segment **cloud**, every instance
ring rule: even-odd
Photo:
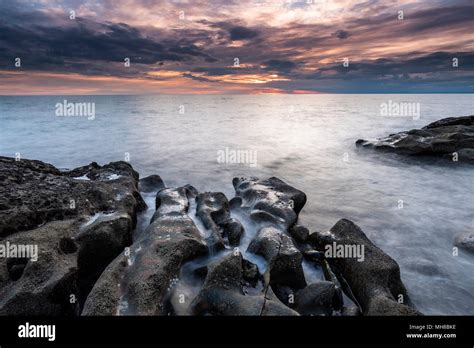
[[[332,34],[341,40],[346,39],[350,36],[350,33],[344,30],[337,30],[337,31]]]
[[[254,38],[258,36],[258,32],[255,30],[250,29],[242,26],[235,26],[237,27],[233,27],[229,30],[230,38],[233,41],[250,39]]]

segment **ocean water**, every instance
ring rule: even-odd
[[[403,280],[416,307],[426,314],[474,315],[474,255],[460,250],[458,257],[452,254],[454,234],[474,229],[474,167],[452,162],[410,159],[356,148],[354,142],[359,138],[372,138],[423,126],[440,118],[473,114],[473,95],[458,95],[205,95],[0,97],[0,155],[36,159],[51,163],[60,168],[73,168],[95,161],[101,164],[127,158],[141,176],[159,174],[168,186],[191,184],[201,191],[223,191],[229,198],[233,197],[232,178],[236,176],[279,177],[307,194],[308,202],[300,215],[300,221],[312,231],[328,231],[340,218],[348,218],[358,224],[369,238],[399,263]],[[420,103],[420,117],[395,117],[381,116],[381,105],[390,101]],[[65,101],[95,103],[95,117],[77,116],[55,116],[56,104]],[[218,156],[226,152],[242,151],[250,156],[250,163],[222,163]]]

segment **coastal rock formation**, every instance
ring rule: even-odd
[[[29,314],[36,315],[77,314],[88,293],[106,266],[130,243],[138,212],[146,207],[137,189],[138,175],[128,163],[117,161],[101,167],[95,163],[69,171],[60,171],[51,165],[24,159],[17,161],[11,158],[0,157],[0,236],[2,244],[24,249],[23,257],[0,258],[0,314]],[[31,254],[36,248],[37,253],[34,258]],[[26,253],[30,246],[30,255]]]
[[[133,244],[130,248],[130,252],[126,256],[126,267],[122,255],[115,260],[113,266],[105,271],[94,286],[86,302],[82,315],[109,315],[118,314],[141,315],[164,315],[168,312],[165,303],[165,298],[178,276],[182,265],[188,260],[207,254],[207,249],[199,230],[187,214],[188,206],[188,189],[184,187],[174,189],[164,189],[158,192],[156,205],[157,209],[149,226]],[[106,292],[111,285],[115,289],[115,298],[108,298],[109,306],[104,308],[99,294]],[[110,279],[121,279],[117,283],[111,284]]]
[[[331,257],[325,257],[334,268],[336,272],[341,275],[348,284],[361,307],[364,315],[414,315],[421,314],[411,307],[411,303],[406,290],[400,278],[400,270],[397,263],[369,240],[361,229],[351,221],[343,219],[336,223],[327,234],[316,233],[310,234],[310,241],[317,249],[327,252],[330,248],[342,250],[341,254],[333,250]]]
[[[374,140],[368,140],[360,139],[356,141],[356,146],[368,147],[380,150],[390,151],[406,155],[429,156],[434,156],[443,157],[453,161],[474,163],[474,116],[466,116],[462,117],[452,117],[439,120],[428,125],[420,129],[415,129],[390,135],[384,138],[378,138]]]
[[[0,246],[28,245],[38,247],[34,255],[12,255],[0,258],[0,314],[17,315],[326,315],[370,315],[410,315],[419,314],[410,305],[396,262],[370,242],[361,230],[349,220],[340,220],[329,233],[312,233],[303,225],[298,224],[298,216],[306,201],[306,195],[279,179],[235,178],[233,182],[236,194],[230,201],[221,192],[200,192],[190,185],[174,188],[167,187],[157,174],[140,180],[138,175],[127,162],[115,162],[102,166],[95,163],[68,171],[61,171],[51,165],[40,162],[0,157]],[[324,247],[334,242],[345,245],[354,244],[365,246],[364,263],[350,257],[332,258],[325,254]],[[140,214],[146,206],[139,192],[155,199],[155,210]],[[325,280],[308,278],[308,267],[323,271]],[[343,293],[352,300],[345,304]]]

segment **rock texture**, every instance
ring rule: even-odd
[[[235,178],[233,182],[236,194],[230,201],[221,192],[200,192],[190,185],[174,188],[167,187],[157,174],[140,180],[138,175],[127,162],[114,162],[101,166],[95,163],[68,171],[61,171],[51,165],[36,161],[0,157],[0,246],[32,245],[37,247],[37,257],[23,255],[0,257],[0,315],[289,315],[379,315],[414,315],[419,313],[410,306],[397,263],[370,242],[362,231],[349,220],[341,220],[327,234],[313,233],[298,223],[298,216],[307,199],[304,193],[279,179]],[[365,262],[348,258],[332,259],[323,252],[326,244],[333,243],[365,245]],[[156,194],[154,213],[152,217],[139,214],[146,206],[139,192],[152,197]],[[324,279],[308,282],[306,271],[311,268],[324,274]],[[344,304],[343,293],[353,300]]]
[[[420,129],[415,129],[390,135],[384,138],[378,138],[374,140],[369,140],[359,139],[356,143],[357,146],[368,147],[380,150],[385,150],[407,155],[430,156],[444,157],[452,161],[474,163],[474,116],[465,116],[463,117],[452,117],[443,119],[432,123]]]
[[[10,158],[0,157],[0,227],[1,245],[30,245],[38,247],[38,256],[36,261],[31,258],[0,258],[0,314],[48,315],[69,314],[78,314],[86,296],[104,269],[131,241],[131,234],[137,219],[137,213],[146,207],[137,189],[138,175],[128,163],[117,161],[101,167],[95,163],[69,171],[63,172],[51,165],[36,161],[25,160],[16,161]]]
[[[342,256],[325,257],[328,261],[349,285],[355,297],[362,308],[364,315],[416,315],[421,314],[411,307],[411,303],[406,290],[400,278],[400,270],[398,264],[389,256],[371,242],[359,227],[349,220],[343,219],[336,223],[327,234],[315,233],[310,235],[310,240],[317,249],[327,251],[329,247],[336,245],[353,247],[363,246],[364,255],[363,259],[355,256],[346,254]]]

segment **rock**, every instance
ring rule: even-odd
[[[254,287],[257,283],[260,277],[259,271],[257,265],[256,265],[251,262],[247,260],[243,259],[242,262],[242,271],[243,279],[250,285]]]
[[[350,306],[344,306],[341,313],[342,316],[360,316],[361,314],[359,307],[355,306],[356,305],[352,305]]]
[[[430,124],[420,129],[414,129],[409,131],[392,134],[387,137],[373,140],[368,140],[360,139],[355,142],[357,146],[369,147],[377,149],[391,151],[402,154],[411,155],[423,155],[443,157],[452,161],[454,152],[458,154],[458,161],[463,162],[474,163],[474,116],[466,116],[462,117],[453,117],[440,120]]]
[[[325,251],[334,247],[333,241],[339,246],[347,246],[352,250],[358,246],[365,251],[363,261],[353,255],[345,255],[345,257],[325,257],[335,269],[347,282],[361,307],[364,315],[417,315],[422,314],[412,308],[406,289],[400,278],[400,270],[397,263],[369,240],[359,227],[349,220],[343,219],[337,222],[326,235],[332,237],[332,242],[328,244],[328,238],[317,239],[317,234],[310,235],[310,240],[318,250]],[[398,303],[398,299],[402,299],[404,304]]]
[[[223,193],[206,192],[198,194],[196,198],[196,215],[202,222],[205,228],[211,232],[207,240],[208,245],[215,250],[222,250],[225,246],[222,236],[222,228],[219,226],[230,221],[230,215],[229,202]]]
[[[298,291],[295,296],[295,304],[294,309],[302,315],[319,315],[332,316],[333,311],[342,309],[342,299],[340,290],[337,289],[334,283],[327,281],[322,281],[308,285],[303,289]]]
[[[309,230],[305,227],[301,225],[293,225],[289,230],[290,235],[293,237],[296,242],[300,243],[304,243],[306,242],[308,237],[309,237]]]
[[[454,239],[454,245],[465,250],[472,252],[474,252],[474,231],[467,231],[469,232],[459,233],[457,234]]]
[[[228,239],[230,246],[238,246],[242,237],[244,233],[244,229],[241,223],[237,220],[233,218],[229,219],[231,220],[226,221],[219,226],[221,226],[223,231],[222,235]]]
[[[294,245],[290,237],[273,227],[265,227],[259,231],[248,247],[248,251],[258,255],[263,256],[269,265],[268,269],[270,273],[270,285],[285,285],[295,289],[300,289],[305,287],[306,283],[302,266],[302,254]]]
[[[37,261],[24,258],[0,259],[0,314],[13,315],[70,315],[79,313],[87,295],[101,273],[107,266],[131,241],[131,233],[136,223],[137,213],[146,207],[137,189],[138,175],[127,162],[115,162],[102,166],[95,163],[69,171],[60,171],[51,165],[38,161],[22,160],[0,157],[0,176],[3,184],[0,189],[0,233],[3,237],[2,242],[17,245],[34,245],[38,247]],[[71,295],[75,298],[76,302],[70,303]]]
[[[231,246],[238,246],[241,238],[244,232],[244,229],[241,223],[230,215],[230,206],[225,194],[218,192],[207,192],[196,195],[196,215],[202,222],[205,228],[211,232],[210,236],[207,239],[208,245],[215,250],[222,250],[225,245],[224,236],[228,241]]]
[[[237,197],[241,198],[240,208],[249,211],[253,220],[258,223],[280,225],[285,230],[292,226],[296,221],[299,213],[306,202],[306,195],[302,192],[292,187],[279,179],[274,177],[264,180],[260,180],[256,178],[247,178],[241,177],[233,179],[233,183]],[[236,206],[237,202],[232,204]]]
[[[139,180],[139,191],[144,192],[157,192],[166,187],[163,181],[159,175],[151,175],[146,177]]]
[[[187,261],[207,254],[208,250],[199,231],[187,213],[189,204],[187,200],[188,188],[182,187],[175,189],[164,189],[157,193],[157,209],[150,225],[131,246],[126,268],[122,265],[123,255],[119,256],[108,269],[104,271],[88,297],[82,315],[91,315],[128,314],[135,315],[167,315],[169,311],[165,306],[166,298],[171,291],[178,278],[181,267]],[[108,306],[104,307],[100,301],[101,296],[114,279],[121,279],[120,290],[108,295]],[[122,312],[120,306],[126,305]]]
[[[191,305],[195,315],[231,315],[235,316],[246,315],[254,316],[263,315],[297,315],[297,313],[270,296],[265,299],[263,294],[258,296],[246,296],[243,291],[242,284],[242,258],[240,253],[236,254],[232,252],[209,266],[209,271],[203,286],[200,292]]]

